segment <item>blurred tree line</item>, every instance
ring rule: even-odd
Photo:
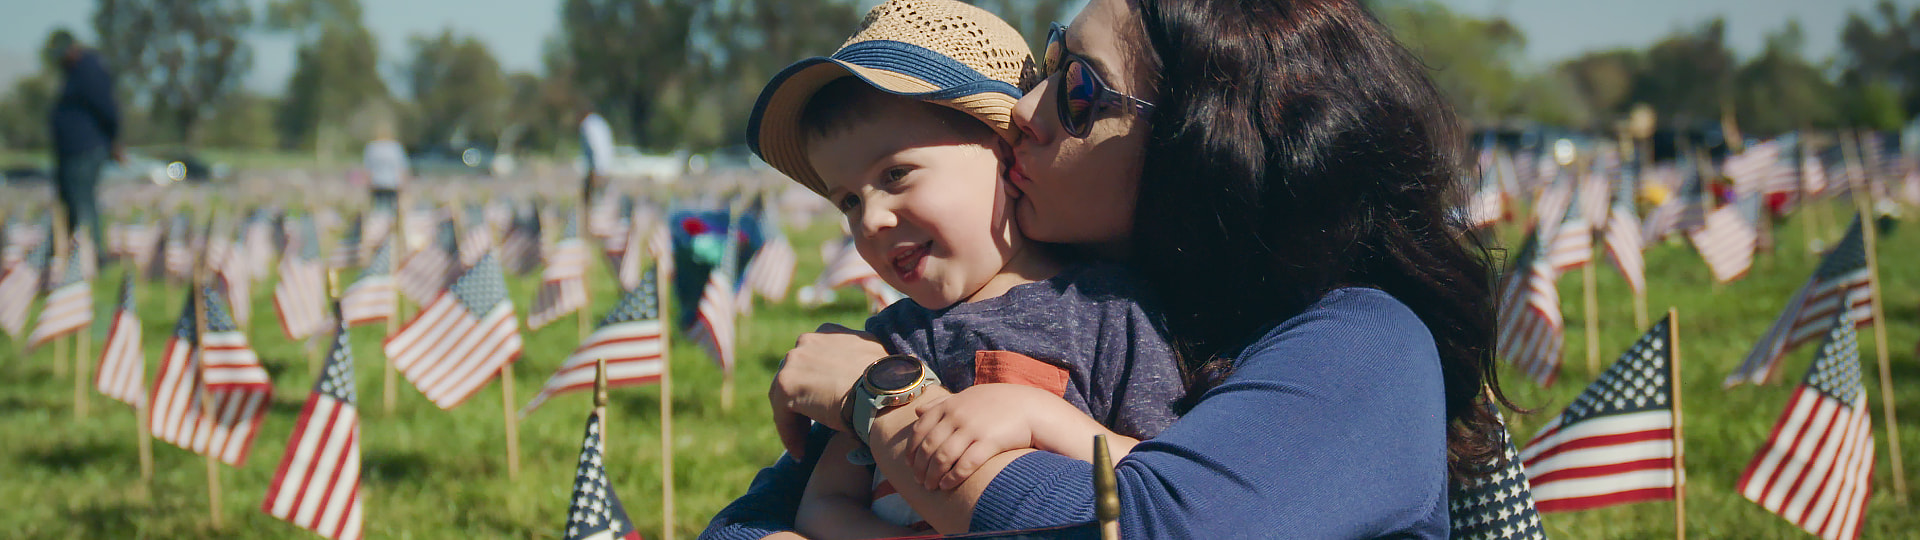
[[[257,15],[246,0],[96,0],[92,23],[96,46],[116,76],[129,144],[289,150],[350,157],[368,139],[390,135],[414,147],[474,143],[510,152],[556,153],[576,147],[576,121],[588,110],[608,116],[619,139],[653,151],[704,151],[743,143],[746,116],[761,87],[778,69],[801,57],[831,53],[875,0],[560,0],[558,29],[546,38],[539,72],[507,72],[480,38],[450,29],[410,36],[405,43],[382,43],[367,29],[360,0],[269,0]],[[1668,124],[1716,122],[1730,112],[1749,134],[1765,135],[1805,127],[1857,125],[1894,129],[1920,108],[1920,9],[1902,9],[1885,0],[1867,12],[1849,14],[1836,58],[1807,59],[1803,28],[1792,22],[1769,33],[1764,49],[1741,59],[1725,46],[1725,21],[1714,19],[1679,30],[1644,48],[1595,51],[1548,66],[1528,66],[1523,58],[1529,37],[1505,20],[1460,14],[1433,0],[1368,0],[1379,15],[1425,61],[1462,116],[1473,125],[1546,126],[1606,130],[1638,104],[1650,105]],[[61,81],[49,50],[39,71],[0,89],[0,148],[39,149],[47,145],[45,118]],[[246,38],[261,33],[289,37],[295,44],[294,67],[279,95],[260,95],[242,86],[255,58]],[[1012,22],[1038,49],[1050,22],[1063,19],[1074,0],[973,0]],[[404,51],[399,62],[381,62],[383,45]]]

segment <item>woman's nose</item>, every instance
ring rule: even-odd
[[[1041,81],[1017,102],[1012,115],[1012,123],[1020,133],[1021,137],[1017,144],[1024,145],[1031,144],[1044,146],[1053,143],[1053,134],[1057,132],[1055,122],[1051,122],[1051,109],[1049,104],[1053,101],[1045,98],[1051,89],[1051,78]]]

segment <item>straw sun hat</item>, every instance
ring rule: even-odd
[[[1023,90],[1038,80],[1038,72],[1026,42],[1011,26],[985,10],[953,0],[890,0],[870,10],[859,28],[832,56],[808,58],[794,63],[775,75],[760,95],[749,120],[749,147],[770,165],[815,192],[825,194],[825,185],[808,161],[800,121],[801,111],[820,88],[842,77],[856,76],[878,90],[954,108],[980,119],[1003,136],[1012,136],[1011,111]]]

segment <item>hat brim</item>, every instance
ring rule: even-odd
[[[813,57],[796,62],[775,75],[757,101],[749,120],[749,147],[767,163],[815,192],[824,195],[828,190],[807,159],[800,119],[803,109],[819,89],[841,78],[856,77],[877,90],[957,109],[979,118],[1003,137],[1011,138],[1014,132],[1010,112],[1020,96],[1005,91],[1012,85],[985,79],[979,83],[945,87],[899,72],[868,67],[829,57]]]

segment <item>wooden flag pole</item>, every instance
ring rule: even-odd
[[[1591,258],[1591,247],[1589,247],[1589,262],[1583,266],[1583,286],[1585,317],[1586,346],[1588,370],[1590,374],[1597,374],[1601,368],[1600,361],[1597,294],[1596,279],[1594,268],[1599,262]]]
[[[51,226],[53,230],[52,241],[53,258],[44,266],[46,274],[41,277],[44,282],[51,283],[64,277],[60,275],[54,275],[57,267],[63,271],[67,262],[70,237],[65,225],[65,212],[55,210]],[[68,369],[68,340],[56,337],[53,341],[54,367],[54,377],[66,377]],[[48,305],[44,301],[40,317],[44,319]],[[76,397],[76,411],[79,398]]]
[[[517,431],[517,422],[514,409],[515,397],[512,367],[511,362],[502,366],[498,373],[500,379],[503,398],[503,418],[505,429],[507,452],[507,466],[509,481],[516,481],[519,473],[519,455]]]
[[[1642,328],[1649,327],[1647,298],[1644,289],[1645,285],[1643,282],[1643,289],[1634,291],[1633,302],[1634,304],[1635,328]]]
[[[195,315],[195,336],[193,349],[196,371],[196,391],[201,393],[202,414],[210,418],[214,416],[213,400],[207,399],[204,374],[205,368],[204,342],[208,328],[206,298],[203,293],[207,282],[207,247],[210,243],[214,219],[210,217],[207,224],[205,240],[191,279],[190,296],[193,300]],[[205,452],[210,522],[213,530],[220,530],[223,525],[219,464],[210,446]]]
[[[1120,504],[1117,489],[1117,482],[1105,434],[1094,435],[1093,464],[1093,480],[1095,491],[1095,514],[1099,523],[1102,540],[1120,540],[1119,519]]]
[[[579,341],[583,344],[590,335],[591,331],[589,316],[592,294],[585,294],[584,301],[576,312]],[[591,237],[592,235],[580,235],[585,225],[587,216],[584,207],[575,208],[576,232],[577,237]],[[590,281],[587,275],[593,265],[589,264],[582,266],[582,284],[584,288]],[[618,270],[614,270],[615,283],[618,284]],[[636,253],[626,253],[622,258],[636,256]],[[632,230],[633,224],[629,223],[629,234],[633,234]]]
[[[393,219],[387,232],[389,255],[387,271],[388,277],[395,285],[392,293],[393,301],[393,315],[388,318],[386,326],[386,338],[391,338],[398,330],[399,325],[405,314],[406,303],[402,301],[400,292],[397,288],[399,281],[398,271],[400,257],[410,254],[403,231],[405,206],[399,194],[395,193]],[[390,359],[384,363],[383,375],[382,400],[384,413],[391,416],[394,410],[396,401],[397,369]]]
[[[1686,488],[1683,421],[1681,396],[1683,383],[1680,370],[1681,354],[1678,342],[1678,332],[1677,309],[1669,307],[1667,318],[1669,326],[1667,339],[1670,354],[1669,371],[1669,380],[1671,384],[1673,404],[1672,410],[1673,440],[1673,478],[1675,494],[1675,532],[1677,540],[1686,540]]]
[[[662,537],[666,540],[674,540],[676,536],[675,518],[674,471],[673,461],[674,441],[670,341],[671,328],[663,327],[660,338],[661,362],[661,371],[659,379],[661,426],[662,513],[663,523]],[[667,303],[670,296],[667,292],[672,281],[669,276],[656,274],[656,282],[669,286],[656,288],[658,311],[664,322],[671,312]]]
[[[91,319],[87,324],[78,329],[74,338],[75,344],[74,364],[75,384],[75,418],[85,418],[88,414],[90,395],[87,387],[90,380],[89,372],[90,368],[90,336],[92,325]],[[90,282],[82,286],[91,287]]]
[[[1893,481],[1897,500],[1904,502],[1908,500],[1906,477],[1901,449],[1886,334],[1887,321],[1882,308],[1881,282],[1877,269],[1877,240],[1876,221],[1871,206],[1871,195],[1866,189],[1864,178],[1860,189],[1854,189],[1854,198],[1859,214],[1868,274],[1876,352],[1878,363],[1881,397],[1893,472]],[[1858,141],[1852,145],[1855,160],[1860,159]]]

